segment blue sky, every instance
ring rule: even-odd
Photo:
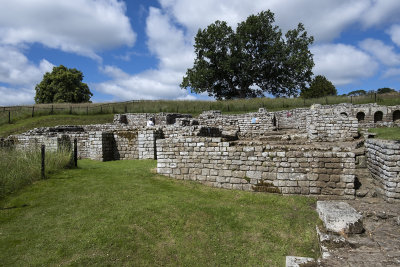
[[[81,70],[93,94],[92,101],[99,102],[120,101],[138,99],[207,99],[207,96],[195,95],[178,87],[187,68],[193,67],[193,41],[197,30],[205,27],[216,20],[224,20],[233,27],[250,15],[269,9],[275,13],[276,23],[285,32],[302,22],[315,41],[311,49],[315,61],[314,75],[322,74],[333,82],[340,94],[360,89],[373,90],[383,87],[390,87],[399,90],[400,70],[400,0],[255,0],[251,1],[235,0],[147,0],[122,1],[118,0],[71,0],[65,1],[43,0],[0,0],[0,106],[29,104],[33,103],[35,85],[41,81],[44,73],[52,70],[53,66],[63,65]]]

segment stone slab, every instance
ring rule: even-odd
[[[347,234],[355,234],[362,233],[364,229],[362,221],[362,215],[358,213],[355,209],[348,204],[349,203],[334,201],[317,201],[317,211],[327,230],[333,232],[340,234],[346,233]]]
[[[315,260],[316,259],[306,257],[288,256],[286,256],[286,267],[298,267],[302,264],[308,263],[310,262],[314,262]]]

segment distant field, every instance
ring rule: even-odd
[[[147,101],[143,100],[111,103],[95,103],[71,104],[67,103],[59,104],[44,104],[29,106],[0,107],[0,125],[3,124],[15,122],[23,118],[62,114],[67,115],[88,115],[107,114],[124,113],[128,112],[135,113],[156,113],[160,112],[181,113],[188,113],[196,116],[206,110],[220,110],[225,113],[238,113],[253,112],[262,107],[272,111],[304,107],[308,107],[315,103],[324,104],[335,104],[344,103],[363,104],[376,102],[383,105],[396,105],[400,104],[400,93],[391,93],[389,94],[360,96],[358,97],[334,96],[315,99],[289,98],[259,98],[235,100],[213,101],[188,101],[166,100]]]
[[[100,114],[96,115],[51,115],[29,118],[22,119],[14,121],[12,124],[4,124],[0,125],[0,137],[6,137],[13,134],[17,134],[22,133],[34,128],[43,127],[50,127],[60,125],[79,125],[96,124],[111,123],[113,120],[113,114]]]
[[[318,257],[319,251],[315,226],[320,223],[314,207],[315,199],[299,196],[285,196],[210,188],[193,182],[179,181],[160,176],[151,171],[156,165],[156,161],[123,161],[101,162],[81,160],[78,169],[64,170],[34,184],[0,201],[0,262],[2,266],[57,266],[61,265],[86,266],[284,266],[285,255]]]

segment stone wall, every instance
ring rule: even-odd
[[[378,191],[383,197],[388,202],[400,201],[400,141],[390,141],[374,139],[367,139],[365,143],[367,159],[367,166],[371,173]]]
[[[356,118],[347,116],[347,114],[322,114],[321,110],[313,110],[307,118],[306,128],[307,130],[308,139],[312,141],[334,142],[337,141],[351,141],[358,136],[358,122]]]
[[[114,124],[120,124],[138,126],[136,127],[142,126],[146,126],[149,119],[152,118],[155,120],[155,125],[169,125],[174,124],[177,118],[185,118],[189,119],[193,117],[189,114],[169,113],[137,113],[115,114],[113,119]]]
[[[210,186],[251,191],[279,192],[285,194],[294,194],[311,195],[340,198],[353,198],[355,192],[354,188],[355,170],[355,154],[349,151],[344,151],[330,147],[288,146],[282,145],[272,146],[257,142],[225,142],[220,138],[194,137],[180,137],[157,140],[157,169],[158,173],[179,179],[198,181]]]
[[[208,111],[199,115],[198,119],[198,123],[202,126],[211,127],[218,127],[224,130],[234,130],[238,131],[239,135],[245,138],[261,135],[266,132],[276,130],[276,123],[274,123],[274,114],[267,112],[256,112],[243,114],[227,115],[222,115],[220,111]]]

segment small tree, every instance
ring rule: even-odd
[[[322,75],[317,75],[312,81],[309,87],[301,91],[301,97],[306,98],[315,98],[327,96],[332,95],[337,95],[337,91],[334,85]]]
[[[362,96],[367,94],[368,93],[364,90],[354,90],[356,91],[352,91],[347,94],[349,96]]]
[[[377,91],[378,94],[382,94],[387,93],[396,92],[396,90],[391,88],[383,87],[385,88],[379,88]]]
[[[72,69],[67,68],[62,65],[58,67],[54,67],[51,73],[48,72],[44,74],[43,79],[35,88],[36,92],[35,98],[35,103],[61,103],[65,102],[70,103],[76,103],[89,102],[92,95],[87,84],[82,82],[83,78],[82,72],[74,68]]]

